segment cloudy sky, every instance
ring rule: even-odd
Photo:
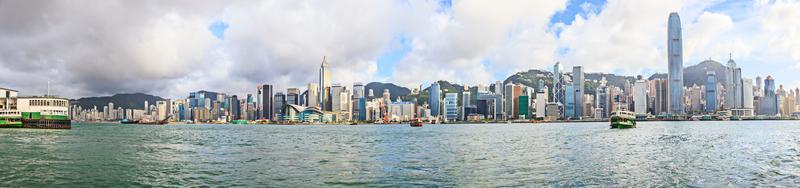
[[[382,81],[412,87],[438,80],[447,80],[467,84],[492,83],[516,72],[532,69],[549,69],[558,60],[566,66],[583,65],[587,72],[606,72],[629,75],[646,75],[667,70],[666,49],[666,27],[669,12],[679,12],[683,25],[685,67],[709,58],[725,63],[731,55],[743,70],[744,77],[773,75],[779,84],[794,88],[800,83],[800,36],[800,1],[736,0],[515,0],[499,1],[477,0],[369,0],[305,1],[301,0],[237,1],[90,0],[52,1],[0,0],[0,87],[19,89],[24,96],[45,94],[50,79],[53,94],[72,98],[120,93],[143,92],[171,98],[184,98],[190,91],[209,90],[237,94],[254,93],[257,83],[270,83],[280,90],[290,87],[302,87],[315,81],[321,59],[326,55],[330,64],[334,83]]]

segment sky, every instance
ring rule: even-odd
[[[775,0],[518,0],[497,1],[477,0],[343,0],[337,1],[313,0],[227,1],[207,0],[185,1],[143,0],[139,1],[121,0],[27,1],[0,0],[0,87],[19,90],[21,95],[44,95],[50,81],[50,94],[73,98],[140,92],[171,98],[186,98],[191,91],[206,90],[242,95],[255,92],[257,83],[273,84],[278,92],[291,87],[305,88],[308,83],[316,82],[320,63],[325,56],[330,64],[332,82],[347,85],[357,82],[389,82],[412,88],[442,79],[466,85],[489,84],[513,74],[531,69],[551,70],[556,61],[567,67],[582,65],[586,72],[603,72],[627,75],[649,75],[667,70],[666,43],[668,14],[674,11],[680,13],[684,40],[684,66],[691,66],[709,58],[725,64],[731,57],[742,68],[744,77],[771,76],[790,89],[800,86],[800,37],[800,2]]]

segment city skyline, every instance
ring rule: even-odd
[[[97,6],[90,7],[64,2],[25,2],[1,1],[0,37],[0,59],[3,87],[15,88],[27,95],[43,95],[50,81],[53,94],[72,98],[141,92],[172,98],[185,97],[186,93],[205,89],[241,95],[253,93],[257,84],[271,84],[277,92],[292,87],[303,88],[310,83],[318,83],[319,65],[324,56],[330,64],[330,82],[351,85],[355,82],[389,82],[413,89],[440,79],[469,85],[488,84],[518,72],[530,69],[548,70],[557,61],[566,67],[583,66],[586,73],[604,72],[630,76],[667,72],[666,31],[668,12],[679,12],[683,21],[684,68],[709,58],[725,63],[730,55],[743,70],[740,76],[750,78],[771,76],[788,89],[800,86],[800,77],[790,74],[800,69],[800,45],[792,43],[799,35],[792,33],[800,24],[791,19],[800,13],[800,2],[727,1],[717,2],[693,1],[678,2],[618,1],[540,1],[496,3],[481,1],[432,1],[319,2],[261,2],[255,4],[206,1],[191,4],[139,2],[94,2]],[[111,16],[96,21],[91,16],[133,11],[133,16]],[[291,17],[295,20],[283,20],[275,17]],[[629,10],[627,6],[649,11]]]

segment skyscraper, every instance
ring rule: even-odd
[[[273,90],[272,86],[267,84],[262,84],[257,87],[258,91],[257,94],[258,114],[258,118],[261,119],[265,119],[272,120],[271,114],[272,116],[273,112],[273,100],[272,96]]]
[[[645,81],[641,75],[640,75],[636,81],[635,81],[633,89],[634,101],[634,110],[636,114],[646,114],[647,112],[647,103],[648,105],[647,98],[647,85],[646,79]]]
[[[669,113],[681,115],[684,114],[684,94],[683,71],[683,61],[682,38],[682,32],[680,18],[677,13],[674,12],[669,15],[668,30],[668,68],[669,66],[668,75],[668,85],[669,89],[668,96],[668,105]]]
[[[583,103],[584,90],[583,92],[584,86],[584,79],[583,70],[581,66],[574,66],[573,69],[573,85],[575,101],[575,109],[574,116],[579,118],[583,116],[583,111],[582,107],[584,102]]]
[[[435,117],[440,115],[440,105],[441,93],[440,86],[438,82],[434,82],[429,89],[429,104],[431,112],[431,116]]]
[[[716,112],[717,108],[717,93],[716,89],[717,84],[716,73],[713,71],[708,71],[706,75],[707,75],[707,78],[705,88],[706,92],[705,90],[706,98],[705,96],[706,103],[706,107],[705,112],[709,113],[713,113]]]
[[[324,56],[320,67],[319,76],[319,87],[317,93],[319,100],[320,108],[324,111],[330,111],[330,90],[331,82],[329,70],[329,65],[326,59],[326,56]]]
[[[240,102],[237,96],[238,95],[232,95],[229,100],[231,101],[230,110],[230,120],[236,120],[240,119],[241,113],[240,106]]]
[[[729,110],[735,108],[735,102],[736,104],[735,95],[735,86],[734,71],[736,68],[736,62],[731,59],[730,58],[725,69],[725,74],[724,76],[726,81],[727,81],[724,85],[725,92],[724,93],[724,104],[722,105],[725,110]]]
[[[271,116],[276,117],[280,117],[283,115],[283,111],[284,107],[287,103],[286,97],[288,96],[283,93],[284,92],[276,92],[273,99],[274,101],[273,110],[274,114]]]
[[[733,93],[734,99],[733,108],[736,109],[742,109],[743,107],[743,89],[742,85],[743,85],[742,81],[742,77],[741,73],[742,69],[740,68],[735,68],[733,71],[733,81],[732,79],[733,85]]]
[[[445,119],[448,121],[457,121],[458,119],[458,104],[457,106],[458,100],[458,93],[446,93],[445,96],[444,101]]]
[[[761,106],[759,111],[759,115],[773,116],[778,114],[778,104],[777,97],[775,91],[775,87],[774,80],[771,76],[767,76],[764,80],[764,92],[763,97],[761,97],[759,102]]]
[[[563,72],[562,74],[563,68],[560,62],[556,62],[556,63],[553,67],[553,102],[564,104],[564,85]]]
[[[306,106],[309,107],[321,107],[319,103],[320,98],[319,97],[319,91],[317,83],[309,83],[307,86],[306,102]]]

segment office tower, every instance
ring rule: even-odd
[[[669,67],[668,78],[669,82],[668,83],[669,90],[668,95],[668,105],[669,113],[680,115],[684,114],[684,94],[683,71],[683,60],[682,37],[682,32],[679,14],[672,12],[669,17],[668,30],[668,63]]]
[[[574,116],[578,118],[583,117],[583,108],[582,108],[584,101],[583,103],[584,91],[584,77],[583,70],[581,66],[574,66],[573,69],[573,80],[572,78],[574,91],[575,103]]]
[[[445,119],[448,121],[457,121],[458,117],[458,94],[456,93],[446,93],[445,96],[444,101]]]
[[[466,117],[468,117],[471,111],[469,110],[472,106],[471,99],[471,91],[470,93],[468,87],[465,86],[465,89],[463,93],[462,94],[462,99],[461,114],[460,118],[465,121],[469,119]]]
[[[596,87],[595,98],[595,117],[598,118],[607,118],[610,113],[609,96],[609,89],[607,85],[607,82],[605,77],[603,77],[599,83],[600,85]]]
[[[341,86],[342,85],[338,83],[334,83],[330,86],[329,93],[330,91],[329,96],[330,107],[327,111],[336,112],[340,112],[344,109],[339,108],[342,106],[341,102],[341,95],[345,88]]]
[[[640,75],[636,81],[635,81],[633,89],[634,101],[633,100],[634,106],[634,112],[637,114],[647,114],[647,95],[647,85],[646,79],[645,81],[641,75]]]
[[[241,118],[241,107],[240,101],[237,96],[238,95],[232,95],[230,98],[231,102],[230,111],[231,112],[230,119],[233,120],[237,120]]]
[[[732,79],[733,85],[733,95],[734,99],[733,108],[736,109],[742,109],[743,107],[743,94],[742,81],[741,68],[737,68],[733,69],[733,81]]]
[[[283,114],[283,110],[286,108],[284,108],[287,103],[286,99],[287,95],[286,95],[282,92],[276,92],[273,99],[274,101],[274,107],[273,111],[274,113],[273,117],[281,117]]]
[[[727,81],[724,85],[725,90],[724,95],[724,101],[723,106],[722,104],[723,109],[728,110],[735,108],[735,89],[735,80],[734,71],[736,68],[736,62],[731,59],[730,58],[725,69],[725,80],[728,80]]]
[[[754,90],[753,84],[753,80],[749,78],[744,78],[742,79],[743,99],[743,103],[742,107],[745,109],[750,109],[751,111],[754,107],[754,93],[753,88]]]
[[[286,98],[286,104],[299,105],[300,103],[300,90],[297,88],[289,88],[287,89]]]
[[[429,91],[429,104],[431,112],[431,116],[435,117],[440,115],[440,105],[441,93],[440,86],[438,82],[435,82],[430,86]]]
[[[318,87],[317,96],[319,99],[317,102],[319,103],[320,107],[323,111],[331,111],[330,106],[330,90],[331,82],[329,70],[329,65],[327,61],[325,55],[320,67],[319,76],[319,83]]]
[[[655,93],[654,97],[655,99],[655,103],[654,107],[655,109],[654,113],[658,115],[660,114],[664,114],[668,113],[668,80],[660,79],[657,79],[653,80],[655,87]]]
[[[365,97],[365,88],[364,84],[358,82],[353,84],[353,90],[352,88],[353,94],[353,98],[361,98]]]
[[[306,106],[309,107],[321,107],[320,104],[320,99],[318,85],[315,83],[310,83],[307,85]]]
[[[262,84],[257,87],[257,109],[258,119],[263,119],[272,120],[273,108],[273,97],[272,99],[273,90],[272,85],[266,84]]]
[[[543,87],[538,90],[537,90],[535,102],[536,110],[536,118],[544,118],[546,114],[545,111],[547,102],[549,101],[548,98],[548,90],[547,86],[541,86]]]
[[[563,68],[560,62],[556,62],[556,63],[553,67],[553,102],[561,104],[564,104],[564,77],[562,72]]]
[[[754,92],[754,96],[759,97],[763,96],[764,92],[763,93],[763,88],[762,84],[763,82],[762,77],[758,76],[757,75],[755,83],[756,85]]]
[[[717,109],[717,84],[716,73],[713,71],[708,71],[706,75],[707,75],[707,78],[705,88],[706,98],[705,96],[706,103],[706,107],[705,112],[708,113],[715,113]]]
[[[504,110],[505,118],[513,118],[514,114],[514,85],[511,83],[509,83],[503,86],[503,97],[504,103],[503,101],[504,106]]]
[[[764,92],[763,97],[760,98],[759,103],[761,106],[759,111],[759,115],[773,116],[778,114],[778,104],[777,97],[775,91],[774,79],[770,76],[767,76],[764,80]]]
[[[169,106],[168,105],[169,101],[157,101],[156,104],[156,109],[157,119],[155,120],[159,121],[166,120],[169,114],[168,113]]]
[[[575,108],[576,104],[575,99],[576,99],[574,89],[575,85],[571,83],[567,82],[565,85],[565,91],[566,89],[565,96],[565,105],[564,116],[569,119],[576,119]]]

